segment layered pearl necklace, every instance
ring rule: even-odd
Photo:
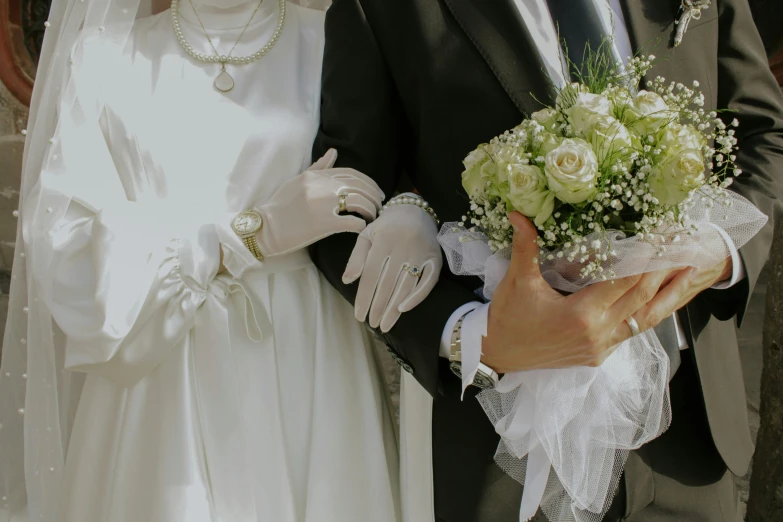
[[[195,60],[205,63],[221,63],[221,71],[214,81],[214,85],[217,90],[224,93],[231,91],[235,85],[234,78],[226,71],[226,64],[241,65],[252,63],[262,58],[274,47],[281,35],[284,26],[286,15],[286,0],[279,0],[279,16],[276,28],[269,41],[258,51],[251,55],[243,57],[233,57],[232,53],[260,8],[264,0],[260,1],[253,14],[228,54],[222,56],[217,50],[191,1],[192,8],[215,54],[209,55],[198,52],[190,45],[185,37],[180,25],[178,11],[179,0],[172,0],[171,13],[174,31],[178,41],[185,51]]]

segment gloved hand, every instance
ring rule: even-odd
[[[380,327],[382,332],[388,332],[398,320],[401,314],[414,308],[428,296],[438,281],[443,262],[440,247],[437,240],[438,228],[434,219],[420,207],[410,204],[401,204],[388,207],[378,219],[361,232],[343,275],[343,282],[349,284],[361,277],[355,304],[355,315],[358,321],[364,322],[369,312],[369,324],[374,328]]]
[[[371,178],[353,169],[333,168],[338,153],[332,148],[324,156],[303,173],[284,183],[266,203],[258,209],[264,220],[263,226],[257,235],[260,251],[266,257],[281,255],[303,248],[331,235],[346,232],[360,233],[375,219],[385,195]],[[339,207],[342,193],[345,195],[345,213],[357,213],[365,219],[347,215],[341,215]]]

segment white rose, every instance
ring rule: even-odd
[[[634,103],[634,99],[630,91],[624,88],[619,88],[615,87],[604,92],[603,95],[605,96],[613,103],[615,116],[621,117],[627,108],[632,107]],[[623,117],[623,122],[626,122]]]
[[[596,156],[590,145],[582,139],[565,139],[558,148],[550,152],[546,157],[545,172],[550,188],[559,199],[567,203],[576,204],[586,201],[596,193],[596,180],[598,173],[598,164]]]
[[[508,147],[499,147],[493,155],[493,158],[497,167],[492,181],[496,184],[500,184],[505,183],[508,179],[509,166],[520,162],[522,158],[520,156],[520,150],[515,147],[506,146]]]
[[[590,93],[577,93],[574,105],[565,110],[571,124],[572,131],[577,137],[586,138],[588,135],[591,121],[595,115],[610,116],[613,112],[613,104],[607,97]]]
[[[705,182],[705,164],[702,152],[696,149],[686,149],[675,153],[664,161],[651,175],[648,180],[653,196],[657,198],[661,204],[674,206],[685,200],[692,191],[698,188]]]
[[[465,169],[462,174],[462,184],[469,196],[474,199],[480,199],[486,195],[488,183],[493,181],[494,177],[493,173],[496,169],[493,161],[484,149],[484,145],[482,145],[467,156],[463,162]]]
[[[691,125],[684,125],[677,123],[672,123],[662,128],[657,137],[657,142],[659,147],[661,146],[665,147],[666,155],[686,149],[702,150],[707,144],[706,137]]]
[[[628,163],[632,154],[635,150],[633,137],[629,130],[616,119],[610,116],[596,115],[591,120],[588,134],[588,138],[601,163],[608,157],[622,159],[624,163]]]
[[[531,118],[550,132],[558,132],[560,125],[560,114],[555,110],[551,108],[546,108],[532,114]]]
[[[664,125],[673,121],[675,116],[661,96],[656,93],[642,90],[635,96],[633,105],[626,108],[631,124],[640,134],[645,135],[654,134]]]
[[[543,225],[553,213],[555,195],[548,189],[546,177],[539,167],[528,165],[516,165],[511,168],[509,176],[509,192],[506,197],[508,201],[517,211],[534,220],[537,226]]]
[[[560,145],[564,139],[554,134],[548,132],[540,133],[539,139],[540,141],[534,144],[538,149],[538,155],[544,157],[550,152],[560,146]]]

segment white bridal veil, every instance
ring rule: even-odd
[[[67,340],[52,319],[46,297],[52,295],[51,260],[57,248],[36,248],[35,239],[52,232],[70,204],[66,184],[72,179],[67,173],[97,170],[111,160],[106,143],[92,132],[103,110],[96,82],[122,50],[137,18],[149,15],[154,9],[151,0],[53,0],[47,24],[30,110],[24,156],[15,254],[0,371],[0,522],[42,521],[57,522],[63,470],[73,420],[84,380],[83,375],[64,370],[64,353]],[[296,3],[312,8],[327,9],[330,0],[301,0]],[[42,188],[41,178],[53,186],[62,185],[57,193]]]

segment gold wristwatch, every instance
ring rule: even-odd
[[[468,314],[464,314],[457,322],[452,332],[449,361],[451,371],[462,380],[461,332],[464,320]],[[472,385],[482,389],[486,389],[493,388],[499,382],[499,374],[484,364],[479,361],[479,366],[473,381]]]
[[[253,210],[248,210],[237,215],[233,220],[231,224],[233,230],[240,238],[248,249],[259,261],[263,261],[264,258],[260,250],[256,236],[263,226],[263,217],[257,212]]]

